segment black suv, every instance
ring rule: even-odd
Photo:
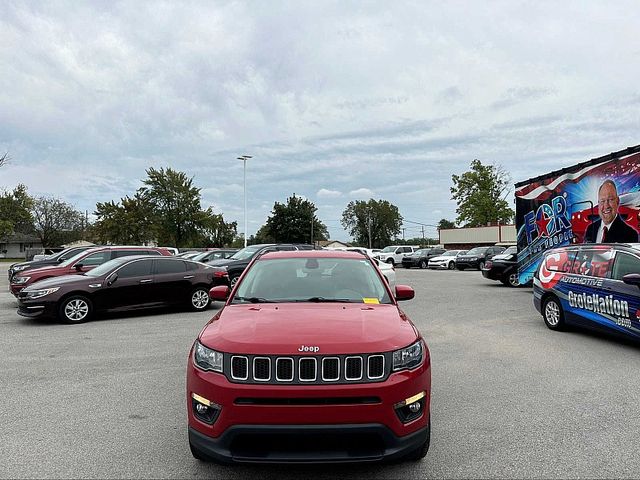
[[[404,256],[402,260],[402,267],[407,268],[418,267],[422,269],[426,269],[430,258],[441,255],[446,251],[444,248],[423,248],[425,249],[420,249],[411,254]]]
[[[463,270],[467,268],[473,268],[478,270],[482,270],[487,260],[498,254],[502,253],[505,249],[505,247],[499,246],[486,246],[482,247],[476,247],[470,250],[466,254],[456,257],[456,268],[459,270]]]
[[[505,285],[512,287],[518,287],[519,285],[517,262],[517,246],[510,246],[502,253],[494,256],[485,262],[484,268],[482,268],[482,273],[484,277],[488,279],[502,282]]]
[[[237,281],[253,258],[257,255],[269,252],[278,251],[312,250],[314,246],[305,244],[259,244],[248,246],[240,250],[230,257],[226,259],[213,260],[206,264],[218,267],[226,267],[230,286],[233,288]],[[216,278],[217,284],[226,280],[223,277]]]
[[[40,260],[36,260],[12,264],[8,270],[8,276],[10,282],[14,274],[31,269],[39,268],[52,265],[56,265],[90,248],[95,248],[97,245],[92,245],[88,246],[81,246],[68,248]]]

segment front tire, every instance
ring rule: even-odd
[[[393,258],[390,258],[386,260],[386,263],[391,264],[389,265],[395,266],[395,262]]]
[[[87,297],[80,295],[75,295],[65,299],[61,304],[58,312],[60,320],[68,324],[77,324],[85,322],[89,320],[93,312],[93,307],[91,302]]]
[[[481,271],[484,267],[485,263],[484,261],[480,261],[478,264],[478,270]]]
[[[237,275],[232,275],[230,278],[230,286],[232,290],[235,286],[238,280],[240,275],[236,274]]]
[[[519,277],[517,271],[512,271],[506,278],[505,285],[506,285],[512,288],[516,288],[520,286],[519,281]]]
[[[452,261],[448,263],[447,268],[448,270],[452,270],[455,269],[455,263]]]
[[[561,331],[565,329],[564,315],[562,307],[556,296],[550,296],[544,301],[542,310],[545,323],[549,329]]]
[[[427,268],[427,264],[426,260],[421,260],[419,264],[419,266],[421,269],[425,269]]]
[[[196,311],[205,311],[210,305],[211,301],[208,290],[204,287],[197,287],[191,292],[190,301],[190,306],[191,310]]]

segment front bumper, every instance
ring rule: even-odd
[[[35,301],[29,302],[25,302],[18,298],[18,308],[17,313],[21,316],[30,318],[47,317],[55,317],[57,313],[57,306],[55,302]]]
[[[22,289],[23,289],[28,285],[24,284],[25,285],[10,284],[9,289],[12,294],[17,297]]]
[[[303,463],[372,461],[398,458],[419,446],[426,438],[429,421],[431,386],[430,362],[428,355],[424,363],[414,370],[392,373],[385,382],[354,384],[306,385],[265,385],[230,383],[223,374],[199,371],[189,360],[187,375],[187,404],[190,438],[193,447],[204,455],[220,462],[299,462]],[[394,405],[421,392],[426,392],[420,416],[406,423],[401,422]],[[196,417],[193,410],[192,393],[210,400],[221,407],[213,424],[207,424]],[[303,440],[308,433],[313,440]],[[359,403],[353,399],[369,399]]]
[[[475,259],[477,260],[456,260],[456,267],[459,268],[472,268],[477,269],[479,266],[479,259]]]
[[[435,262],[431,261],[428,262],[428,268],[440,268],[447,269],[448,265],[451,260],[447,261],[439,261]]]
[[[427,440],[429,433],[429,425],[403,437],[398,437],[386,426],[378,424],[354,424],[320,425],[244,425],[231,427],[218,438],[212,438],[192,428],[188,430],[190,446],[204,457],[222,463],[336,463],[381,461],[398,459],[418,448]]]

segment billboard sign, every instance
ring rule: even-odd
[[[574,167],[516,184],[516,221],[518,252],[518,272],[521,285],[530,282],[545,251],[549,249],[573,243],[638,243],[640,200],[640,146],[577,165]]]

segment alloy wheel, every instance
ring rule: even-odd
[[[209,297],[206,291],[202,289],[198,289],[192,294],[191,301],[194,308],[199,309],[203,309],[208,305],[209,301]]]
[[[82,320],[88,315],[89,311],[89,306],[85,300],[81,299],[73,299],[66,304],[64,308],[64,313],[66,318],[70,321],[77,322]]]

